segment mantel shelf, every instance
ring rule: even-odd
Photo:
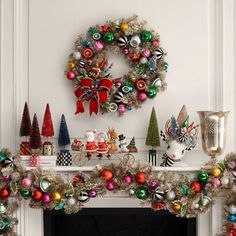
[[[76,166],[56,166],[54,167],[41,167],[42,170],[49,170],[51,169],[58,172],[74,172],[78,171],[83,172],[90,172],[94,170],[95,166],[80,166],[82,167]],[[184,172],[196,172],[200,170],[202,168],[199,166],[190,166],[172,167],[161,167],[157,166],[159,167],[153,167],[153,171],[155,172],[160,171],[167,171]],[[29,170],[34,168],[36,167],[26,167],[26,170]]]

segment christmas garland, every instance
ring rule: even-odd
[[[75,51],[70,55],[66,71],[66,75],[68,79],[73,81],[75,88],[74,93],[77,97],[76,114],[84,112],[84,103],[88,101],[90,116],[92,113],[99,114],[110,112],[117,112],[121,115],[135,108],[139,108],[144,101],[148,98],[153,99],[159,91],[165,90],[166,84],[164,80],[168,65],[164,60],[165,53],[164,49],[160,46],[160,40],[159,35],[152,30],[145,28],[145,22],[139,22],[136,15],[127,19],[122,18],[114,21],[109,21],[103,25],[97,25],[89,28],[86,37],[80,36],[75,44]],[[110,51],[123,54],[131,68],[129,73],[118,78],[113,78],[109,71],[112,65],[108,65],[107,54]]]
[[[0,152],[0,168],[1,172],[0,181],[0,234],[10,235],[14,235],[13,228],[17,221],[11,214],[17,209],[19,201],[28,198],[30,207],[37,208],[55,210],[64,209],[65,213],[69,214],[78,212],[82,206],[92,198],[103,196],[108,192],[126,191],[131,198],[139,198],[142,205],[148,205],[155,210],[166,209],[180,217],[194,217],[200,213],[208,211],[213,203],[214,199],[220,192],[233,193],[235,186],[235,178],[236,154],[231,154],[227,156],[223,162],[209,161],[196,175],[190,174],[182,174],[164,171],[153,172],[151,166],[144,163],[138,162],[129,154],[125,155],[118,164],[111,163],[110,165],[97,167],[89,174],[77,173],[70,182],[66,181],[53,171],[45,171],[38,169],[25,170],[22,166],[20,156],[16,155],[12,159],[8,150],[4,149]],[[229,232],[233,230],[234,222],[236,222],[236,209],[231,206],[225,227],[223,228],[224,232]],[[13,197],[14,201],[9,201],[9,196]]]

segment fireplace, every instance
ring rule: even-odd
[[[196,219],[192,218],[188,219],[184,218],[178,218],[167,211],[161,211],[155,212],[148,208],[83,208],[78,214],[70,215],[66,215],[61,211],[51,211],[45,210],[43,214],[44,222],[44,236],[101,236],[99,235],[114,236],[146,236],[158,235],[173,236],[177,235],[186,236],[196,236]]]

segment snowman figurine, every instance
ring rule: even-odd
[[[120,143],[119,146],[121,152],[125,153],[129,152],[129,149],[127,148],[126,137],[122,134],[118,136],[119,142]]]
[[[87,159],[88,157],[89,161],[92,155],[92,153],[96,152],[97,150],[97,146],[95,140],[95,136],[96,130],[93,131],[89,130],[88,130],[85,135],[86,141],[86,146],[85,144],[87,155]]]

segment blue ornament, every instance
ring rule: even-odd
[[[229,214],[228,216],[228,220],[231,222],[236,222],[236,214]]]
[[[155,55],[153,56],[152,56],[148,62],[148,65],[151,72],[155,72],[157,69],[157,61],[156,63],[157,59],[157,56]]]
[[[57,204],[54,209],[56,210],[60,210],[64,208],[64,203],[61,202]]]
[[[173,115],[171,118],[171,129],[175,135],[176,136],[178,136],[179,132],[179,126],[177,121],[175,117]]]
[[[91,42],[87,39],[86,38],[83,42],[83,44],[85,47],[89,47],[90,43]]]

